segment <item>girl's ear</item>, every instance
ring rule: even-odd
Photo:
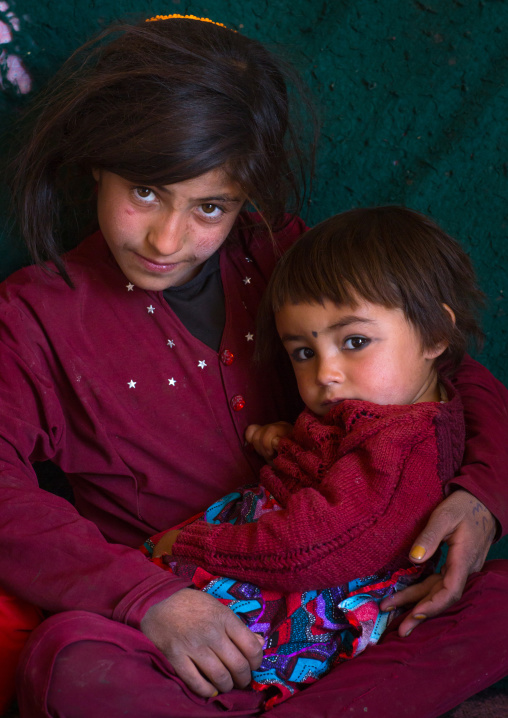
[[[96,182],[99,182],[100,176],[100,169],[94,167],[93,169],[92,167],[92,173],[93,177]]]
[[[445,339],[431,348],[424,350],[424,354],[425,358],[430,359],[435,359],[441,355],[448,347],[448,343]],[[449,315],[451,319],[453,324],[455,324],[456,320],[455,314],[451,308],[444,302],[442,305],[444,309]]]

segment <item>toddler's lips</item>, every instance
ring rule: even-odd
[[[337,405],[341,403],[346,399],[343,398],[339,398],[341,399],[333,399],[327,400],[322,403],[322,406],[328,406]]]

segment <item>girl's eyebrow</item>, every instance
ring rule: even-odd
[[[243,201],[242,198],[226,194],[226,195],[211,197],[198,198],[194,198],[190,201],[203,203],[212,202],[222,202],[226,203],[230,202],[232,203],[236,202],[237,203]]]
[[[217,195],[206,197],[192,197],[188,199],[192,203],[211,203],[218,202],[229,203],[233,203],[244,202],[243,198],[234,195],[226,194]],[[157,189],[163,193],[168,194],[172,194],[171,190],[164,186],[160,186],[154,185]]]
[[[326,328],[325,330],[320,332],[320,334],[327,333],[339,328],[341,328],[355,323],[376,324],[376,320],[354,315],[349,315],[342,318],[342,319]],[[305,341],[306,337],[302,335],[295,335],[286,333],[280,336],[282,343],[297,341]]]

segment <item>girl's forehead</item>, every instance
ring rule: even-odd
[[[241,199],[243,194],[238,183],[233,180],[226,172],[223,168],[216,168],[196,177],[176,183],[165,185],[164,188],[168,191],[174,192],[178,191],[199,197],[217,197],[223,195],[231,195],[230,199]]]

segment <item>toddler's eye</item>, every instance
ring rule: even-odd
[[[353,336],[347,338],[344,342],[344,349],[351,350],[357,350],[361,349],[365,347],[369,344],[371,340],[365,337],[361,336]]]
[[[315,356],[313,350],[307,347],[301,347],[291,352],[290,356],[293,361],[300,362],[310,359]]]

